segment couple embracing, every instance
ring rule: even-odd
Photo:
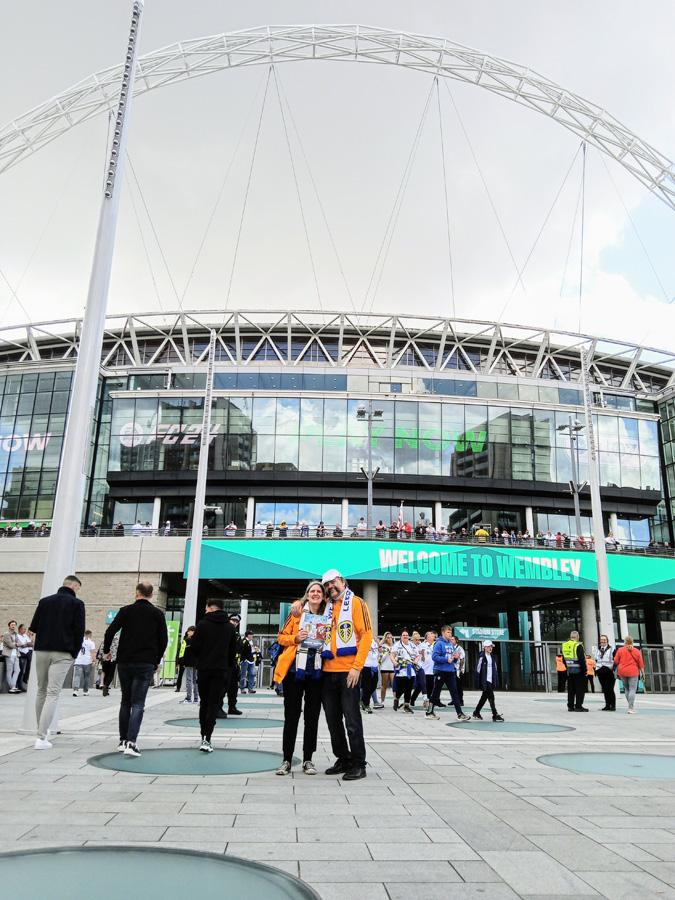
[[[278,636],[278,642],[284,648],[278,660],[273,681],[283,684],[285,718],[283,736],[283,761],[277,772],[278,776],[290,774],[300,715],[304,701],[303,773],[313,775],[318,772],[311,759],[316,749],[319,717],[323,705],[336,762],[325,771],[327,775],[343,774],[343,780],[350,781],[366,777],[366,755],[360,706],[360,688],[361,672],[372,643],[372,624],[366,603],[349,589],[345,580],[336,569],[331,569],[319,580],[310,581],[302,599],[292,605],[291,612]]]

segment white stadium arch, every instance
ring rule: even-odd
[[[675,167],[672,162],[599,107],[526,68],[447,40],[359,25],[319,26],[268,26],[176,43],[139,58],[134,94],[138,96],[156,88],[230,68],[261,64],[279,64],[293,61],[326,60],[396,65],[476,85],[548,116],[620,164],[671,208],[675,209]],[[123,68],[117,65],[93,75],[6,125],[0,132],[0,172],[6,170],[74,126],[117,105]]]

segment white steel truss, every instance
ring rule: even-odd
[[[216,329],[218,366],[290,368],[308,366],[341,369],[399,370],[416,377],[495,375],[576,383],[581,380],[580,349],[585,348],[590,358],[592,375],[598,388],[656,395],[675,384],[675,353],[599,337],[474,320],[402,315],[232,310],[193,312],[182,311],[108,315],[100,364],[106,372],[152,369],[165,371],[205,365],[210,329]],[[40,362],[71,363],[76,358],[82,322],[80,318],[0,328],[0,372]]]
[[[424,36],[359,25],[270,26],[179,42],[139,58],[134,96],[156,88],[230,68],[261,64],[277,64],[294,61],[327,60],[396,65],[479,86],[547,116],[619,163],[671,208],[675,208],[675,166],[671,161],[599,107],[529,69],[442,38]],[[6,170],[72,127],[117,104],[123,69],[118,65],[95,74],[9,123],[0,132],[0,171]]]

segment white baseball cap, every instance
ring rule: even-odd
[[[487,640],[483,642],[483,648],[492,647],[494,646],[493,642],[491,640]]]
[[[341,573],[336,569],[330,569],[323,574],[322,580],[322,584],[326,584],[326,583],[335,579],[336,578],[342,578]]]

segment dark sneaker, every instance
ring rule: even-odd
[[[474,711],[472,715],[474,719],[481,720],[482,720],[482,715],[478,712]]]
[[[495,722],[505,722],[504,717],[499,714],[496,714],[492,716],[492,721]]]
[[[404,705],[403,709],[404,713],[413,714],[415,714],[414,713],[409,704],[404,704]]]
[[[126,748],[127,743],[126,740],[120,740],[119,744],[117,748],[117,752],[123,752]]]
[[[394,699],[393,706],[393,710],[396,711],[399,709],[399,703],[398,699]]]
[[[441,708],[446,708],[447,705],[439,701],[438,703],[434,704],[436,707]]]
[[[365,712],[368,714],[372,714],[372,710],[369,706],[365,706],[363,710]]]
[[[304,774],[311,775],[316,775],[317,771],[314,763],[310,760],[305,760],[302,765],[302,770]]]
[[[284,760],[276,771],[276,775],[285,776],[291,772],[291,764],[288,760]]]
[[[235,708],[230,708],[232,709],[228,709],[228,715],[233,716],[238,716],[243,714],[241,711]]]
[[[141,754],[139,749],[135,743],[127,742],[126,746],[124,750],[124,755],[132,757],[140,757]]]
[[[470,721],[471,717],[463,713],[458,716],[458,721],[463,722]]]
[[[249,690],[248,693],[251,694],[255,694],[256,692],[256,690]]]
[[[425,714],[426,719],[427,718],[434,719],[439,719],[439,718],[435,713],[431,707]]]

